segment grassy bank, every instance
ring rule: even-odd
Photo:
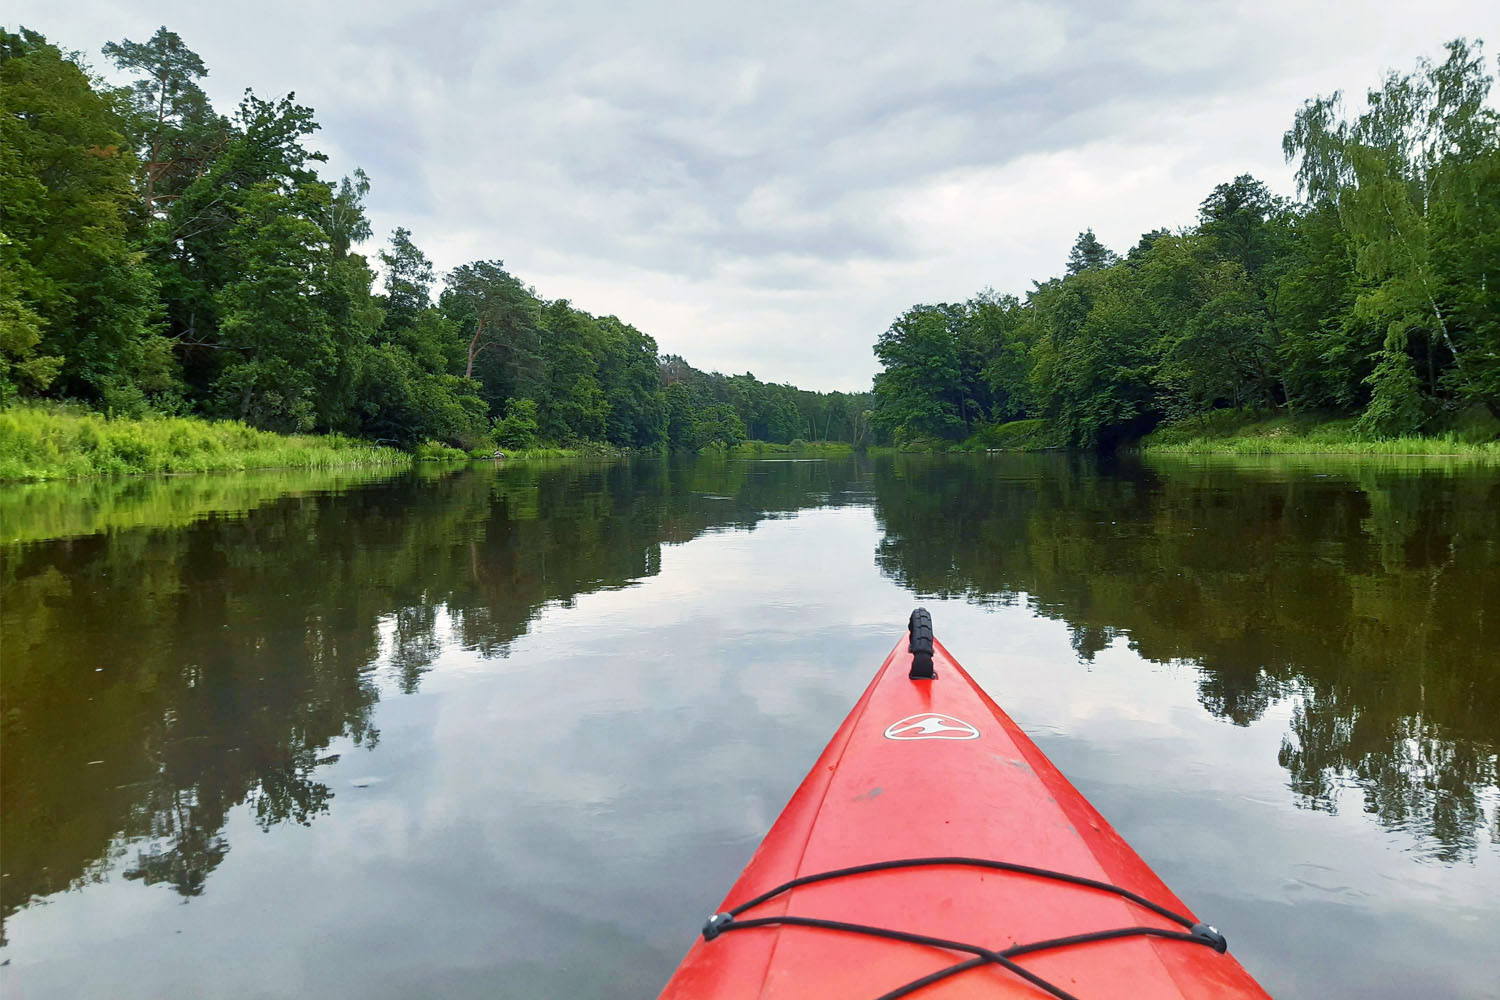
[[[1365,438],[1356,432],[1354,419],[1314,414],[1268,414],[1227,410],[1165,425],[1142,438],[1137,446],[1141,452],[1161,454],[1309,455],[1370,455],[1455,456],[1500,460],[1500,422],[1480,406],[1455,417],[1430,435],[1380,439]]]
[[[589,442],[571,446],[540,446],[518,449],[500,448],[504,461],[555,459],[593,458],[608,459],[618,458],[637,453],[627,449],[622,449],[603,443]],[[492,452],[476,451],[471,456],[477,459],[489,459],[493,457]]]
[[[1163,425],[1126,449],[1155,454],[1422,456],[1449,456],[1500,462],[1500,420],[1480,404],[1433,424],[1431,434],[1374,440],[1356,431],[1356,418],[1316,413],[1288,414],[1225,409]],[[870,448],[870,453],[1040,452],[1069,449],[1059,429],[1044,419],[1035,418],[981,426],[974,434],[960,442],[928,438],[911,440],[894,447]]]
[[[798,440],[787,444],[750,440],[721,451],[731,458],[752,458],[782,455],[814,457],[825,457],[848,456],[854,452],[851,444],[836,442],[810,442]],[[704,449],[705,453],[712,451],[719,454],[721,449]]]
[[[1037,418],[983,425],[964,441],[952,441],[935,438],[918,438],[906,441],[899,445],[872,447],[868,450],[872,454],[933,453],[964,453],[994,451],[1030,452],[1061,450],[1067,447],[1058,429],[1042,418]]]
[[[99,414],[68,407],[21,406],[0,411],[0,482],[53,480],[104,475],[233,471],[261,468],[323,469],[360,466],[409,466],[414,456],[400,450],[340,436],[288,436],[257,430],[237,422],[181,418],[111,419]]]

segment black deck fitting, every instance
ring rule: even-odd
[[[909,640],[909,651],[913,656],[909,677],[913,679],[934,679],[936,676],[933,665],[934,641],[931,616],[925,609],[919,607],[911,613],[908,624]]]

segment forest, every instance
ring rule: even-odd
[[[895,320],[874,346],[883,369],[875,378],[876,428],[905,444],[1004,443],[1021,431],[1052,446],[1108,446],[1137,438],[1163,422],[1191,420],[1219,410],[1295,413],[1352,419],[1351,434],[1371,440],[1448,431],[1466,419],[1492,438],[1500,406],[1500,279],[1500,198],[1500,117],[1489,100],[1491,85],[1480,43],[1455,40],[1440,63],[1421,60],[1411,73],[1388,73],[1354,114],[1339,93],[1310,99],[1294,113],[1282,149],[1295,171],[1299,201],[1279,197],[1253,176],[1243,175],[1216,186],[1201,203],[1196,224],[1177,231],[1152,229],[1122,255],[1103,245],[1090,229],[1077,237],[1062,276],[1036,282],[1024,298],[985,290],[964,303],[914,305]]]
[[[162,27],[150,40],[110,42],[101,55],[134,82],[115,88],[74,54],[27,30],[0,35],[0,405],[58,399],[124,418],[156,414],[227,419],[279,433],[336,433],[412,449],[430,443],[472,451],[579,445],[697,450],[746,442],[838,441],[853,445],[1114,447],[1160,426],[1225,411],[1349,418],[1351,435],[1373,440],[1450,431],[1467,421],[1492,438],[1500,408],[1500,261],[1500,128],[1481,42],[1451,41],[1445,59],[1387,75],[1352,112],[1340,93],[1310,99],[1293,114],[1282,143],[1300,200],[1282,198],[1249,174],[1221,183],[1202,200],[1194,226],[1152,230],[1121,255],[1086,230],[1076,239],[1062,276],[1036,282],[1023,296],[984,290],[966,302],[911,306],[877,339],[874,393],[823,393],[696,369],[629,323],[544,298],[496,259],[471,261],[440,275],[409,229],[398,226],[378,250],[364,206],[373,182],[362,170],[334,182],[320,176],[313,109],[248,91],[230,114],[213,107],[200,84],[209,70],[178,35]]]
[[[178,35],[163,27],[146,42],[124,40],[103,46],[102,56],[134,82],[111,87],[79,53],[65,52],[34,31],[0,32],[0,404],[58,399],[124,418],[157,414],[228,419],[279,433],[333,432],[408,447],[434,442],[469,450],[597,443],[623,448],[700,448],[814,439],[861,444],[870,436],[870,394],[822,393],[695,369],[680,357],[660,357],[653,338],[614,316],[593,316],[562,299],[546,300],[496,259],[471,261],[440,276],[408,228],[397,227],[371,260],[361,252],[375,237],[364,207],[373,181],[361,170],[333,182],[317,173],[327,158],[309,143],[319,127],[312,110],[288,96],[270,100],[248,90],[230,113],[214,108],[200,84],[209,69]]]

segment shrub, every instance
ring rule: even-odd
[[[493,436],[499,447],[516,450],[534,448],[538,443],[538,434],[537,403],[530,399],[512,399],[507,401],[505,417],[494,421]]]

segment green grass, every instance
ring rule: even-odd
[[[869,448],[870,454],[921,454],[966,453],[993,451],[1031,452],[1059,450],[1067,446],[1056,428],[1043,419],[1035,418],[995,424],[984,424],[960,443],[931,437],[921,437],[907,440],[898,445]]]
[[[75,407],[26,405],[0,411],[0,481],[39,481],[113,475],[177,473],[276,468],[325,469],[358,466],[409,466],[413,456],[403,451],[337,435],[289,436],[257,430],[238,422],[169,417],[113,419]]]
[[[575,446],[542,446],[520,449],[500,448],[505,461],[578,458],[616,458],[632,453],[607,444],[599,443],[586,443]],[[481,457],[491,457],[487,454]]]
[[[416,461],[466,462],[471,459],[471,453],[462,449],[434,441],[429,441],[423,444],[418,445],[413,449],[412,456]]]
[[[1477,418],[1450,424],[1449,428],[1432,435],[1377,439],[1363,437],[1356,432],[1354,419],[1315,414],[1275,415],[1233,410],[1223,410],[1165,425],[1142,438],[1138,446],[1141,451],[1154,454],[1296,455],[1451,456],[1500,461],[1500,442],[1487,433],[1485,423]]]
[[[770,455],[829,456],[847,456],[854,452],[851,444],[839,442],[812,442],[796,440],[788,444],[773,443],[756,440],[751,440],[731,447],[724,452],[728,457],[739,458],[752,458]]]

